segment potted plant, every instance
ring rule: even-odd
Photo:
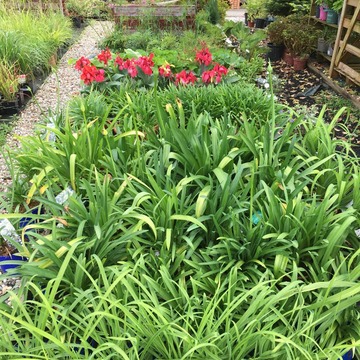
[[[256,12],[256,10],[253,5],[255,3],[251,0],[245,5],[246,11],[245,15],[246,25],[248,25],[250,27],[254,27],[254,20]]]
[[[316,46],[319,31],[314,25],[309,23],[306,16],[292,15],[287,18],[287,25],[283,33],[284,35],[284,42],[289,51],[293,56],[294,64],[294,68],[296,71],[304,69],[310,54]]]
[[[281,59],[284,48],[284,35],[283,33],[286,27],[286,22],[285,18],[281,17],[277,17],[275,21],[269,24],[266,29],[267,34],[268,38],[268,44],[269,50],[267,54],[267,58],[272,61],[277,61]]]
[[[337,24],[338,20],[338,10],[335,10],[335,6],[337,9],[341,9],[342,7],[342,2],[340,7],[339,1],[331,0],[324,0],[324,4],[326,5],[326,9],[323,11],[326,11],[326,22],[330,24]]]
[[[248,24],[249,27],[252,27],[254,25],[256,20],[256,27],[258,28],[262,28],[265,26],[266,22],[266,17],[267,13],[266,8],[266,4],[267,0],[247,0],[246,5]]]
[[[315,4],[317,5],[317,15],[316,17],[320,19],[318,20],[326,21],[327,17],[327,11],[326,11],[328,8],[327,2],[324,0],[315,0]]]
[[[317,42],[317,51],[323,53],[327,53],[328,48],[331,43],[335,41],[337,30],[326,26],[325,26],[319,35]]]
[[[19,108],[18,92],[19,88],[19,70],[17,64],[11,64],[6,60],[1,60],[0,63],[0,107],[1,113],[6,114],[12,114],[17,112]]]
[[[11,269],[16,267],[19,265],[19,261],[27,260],[23,257],[15,254],[16,252],[16,243],[21,244],[21,238],[17,233],[14,227],[8,219],[5,218],[0,220],[0,268],[2,272],[6,272]]]
[[[66,0],[66,14],[71,18],[73,22],[76,27],[81,27],[85,19],[96,15],[97,11],[98,3],[97,5],[97,0]]]

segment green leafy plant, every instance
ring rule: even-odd
[[[265,18],[267,14],[266,3],[267,5],[267,0],[247,0],[245,5],[248,16],[248,20],[252,21],[256,18]]]
[[[266,31],[270,42],[275,45],[280,45],[284,44],[284,30],[285,32],[287,26],[287,22],[285,18],[279,17],[277,17],[275,21],[271,22],[266,28]]]
[[[283,32],[284,38],[284,42],[286,47],[294,56],[303,58],[308,57],[311,52],[316,44],[319,32],[313,24],[309,23],[306,16],[292,15],[287,17],[285,30]]]
[[[67,0],[65,6],[67,14],[72,17],[79,17],[86,18],[90,17],[97,16],[101,13],[99,12],[104,9],[104,6],[101,1],[95,0]]]
[[[324,110],[316,117],[275,104],[273,92],[265,92],[248,83],[224,83],[200,87],[174,86],[145,90],[125,82],[104,92],[91,89],[72,101],[69,108],[55,120],[55,127],[23,140],[23,148],[17,153],[17,169],[29,187],[25,203],[36,199],[45,212],[31,215],[32,223],[21,231],[29,239],[17,249],[30,260],[12,272],[23,275],[24,284],[18,292],[8,293],[1,299],[11,301],[11,307],[4,302],[0,303],[0,353],[10,358],[28,357],[90,359],[118,356],[124,358],[243,358],[320,359],[339,358],[347,352],[359,348],[359,314],[356,304],[360,301],[359,268],[359,242],[355,230],[359,228],[360,190],[359,161],[353,154],[348,143],[334,139],[333,133],[341,112],[329,123],[324,122]],[[65,202],[57,202],[57,194],[71,186],[72,193]],[[12,213],[0,216],[19,220],[21,213]],[[98,60],[110,60],[106,49]],[[209,61],[209,53],[203,49],[202,58]],[[270,90],[273,85],[270,68]],[[238,61],[229,56],[229,63]]]
[[[0,96],[1,96],[0,100],[7,101],[13,101],[16,97],[17,92],[18,94],[19,82],[19,70],[17,65],[8,63],[6,60],[0,60],[0,76],[1,80],[0,87]]]
[[[88,359],[103,358],[115,355],[125,359],[155,356],[161,358],[211,357],[233,359],[239,357],[255,356],[260,359],[265,359],[275,352],[278,359],[285,359],[299,357],[306,359],[339,357],[348,351],[359,347],[357,320],[355,305],[359,298],[359,285],[356,280],[356,267],[347,280],[335,275],[330,281],[305,284],[301,280],[285,281],[280,285],[266,272],[257,285],[245,286],[240,269],[233,268],[228,279],[219,283],[211,296],[205,288],[202,271],[186,282],[184,273],[176,282],[165,265],[160,264],[155,277],[149,275],[148,264],[156,264],[156,259],[149,255],[133,263],[127,261],[106,270],[98,256],[92,257],[100,275],[94,277],[87,272],[83,262],[74,260],[72,256],[75,245],[65,257],[56,280],[42,288],[34,281],[26,282],[18,294],[11,293],[11,307],[5,305],[0,308],[2,333],[0,340],[0,354],[12,359],[21,356],[31,358],[39,355],[40,350],[43,357],[52,358],[59,355],[71,359]],[[65,275],[73,263],[76,268],[77,281],[73,284],[73,295],[59,296]],[[349,315],[354,317],[354,333],[349,335],[340,330],[337,324]],[[79,277],[84,277],[91,286],[85,291],[77,286]],[[344,338],[333,338],[334,328],[339,329]],[[317,302],[308,304],[313,296],[317,298]],[[32,293],[33,300],[26,300]]]
[[[17,64],[22,74],[26,74],[30,77],[50,69],[49,60],[58,49],[58,47],[70,40],[72,36],[71,25],[69,19],[56,12],[46,13],[19,12],[7,10],[0,11],[0,26],[2,30],[0,34],[0,60],[12,64]]]

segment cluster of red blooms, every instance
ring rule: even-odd
[[[153,72],[154,63],[153,59],[154,55],[152,52],[149,56],[141,56],[138,58],[124,59],[117,55],[113,63],[120,71],[127,70],[128,75],[133,78],[137,76],[139,69],[146,75],[151,76]],[[90,60],[82,56],[75,64],[75,68],[81,72],[81,78],[87,86],[88,85],[95,81],[96,82],[101,82],[105,80],[105,73],[104,69],[99,69],[94,65],[91,64]],[[159,76],[165,78],[175,81],[176,85],[180,84],[182,85],[193,84],[198,80],[194,72],[183,70],[176,74],[172,73],[170,64],[166,63],[158,68]],[[202,71],[201,78],[203,83],[208,84],[212,83],[217,84],[221,82],[222,76],[227,74],[228,70],[225,66],[215,63],[213,69]],[[205,47],[196,53],[195,59],[202,67],[212,65],[212,56],[208,48]],[[98,60],[106,66],[108,66],[109,62],[112,58],[112,55],[109,49],[104,49],[97,57]]]
[[[184,85],[189,84],[189,83],[194,84],[197,79],[194,73],[191,71],[182,70],[180,73],[176,74],[175,78],[176,78],[175,84],[177,85],[180,84]]]
[[[173,75],[172,74],[170,64],[164,64],[158,68],[160,77],[169,78]]]
[[[143,73],[150,76],[153,72],[152,68],[154,65],[153,59],[154,55],[152,52],[148,57],[144,56],[142,56],[138,58],[127,59],[125,60],[118,56],[116,57],[115,62],[118,66],[119,70],[127,70],[129,75],[133,78],[137,76],[138,74],[138,66],[142,71]]]
[[[96,82],[103,82],[105,79],[105,72],[103,69],[99,69],[95,66],[90,64],[90,60],[84,57],[82,57],[76,62],[75,67],[77,70],[81,71],[81,75],[80,77],[83,81],[85,85],[88,85],[95,81]]]
[[[96,57],[98,58],[100,62],[104,63],[104,65],[107,65],[109,60],[112,58],[112,55],[109,49],[108,48],[104,50]]]
[[[221,82],[222,76],[227,74],[228,70],[225,66],[216,63],[213,68],[213,69],[205,71],[202,74],[202,79],[203,83],[207,84],[209,83],[213,83],[217,84]]]
[[[212,62],[212,55],[209,50],[208,48],[203,47],[201,50],[196,53],[195,60],[197,62],[201,65],[209,66]]]

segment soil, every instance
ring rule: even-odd
[[[0,256],[9,256],[15,252],[17,250],[14,247],[5,243],[4,244],[0,244]]]
[[[344,106],[350,107],[339,119],[339,126],[335,128],[335,132],[336,136],[350,142],[355,153],[360,157],[360,132],[359,123],[360,111],[353,106],[349,100],[347,100],[340,95],[336,93],[321,79],[320,75],[315,74],[308,69],[296,72],[282,60],[272,63],[273,71],[276,76],[274,83],[275,92],[280,102],[291,107],[304,107],[315,114],[319,114],[322,108],[326,103],[325,121],[331,121],[339,109]],[[360,95],[360,87],[353,85],[347,85],[343,79],[339,78],[336,83],[353,95]],[[316,63],[317,68],[326,74],[327,70],[326,64]],[[316,90],[314,95],[307,96],[304,93],[309,90]],[[350,132],[346,132],[341,125],[345,125]]]

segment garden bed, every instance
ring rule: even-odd
[[[359,346],[359,242],[357,237],[359,205],[358,160],[348,155],[344,141],[332,138],[335,122],[325,123],[322,118],[275,102],[269,87],[257,88],[254,80],[263,67],[259,43],[264,34],[231,25],[227,49],[220,28],[206,24],[203,34],[175,34],[149,33],[150,45],[143,41],[144,33],[119,39],[119,28],[108,43],[120,44],[121,49],[104,48],[94,53],[94,34],[87,29],[74,49],[72,67],[63,59],[57,75],[47,80],[36,96],[56,93],[62,99],[34,115],[44,123],[35,135],[18,140],[13,183],[5,203],[8,213],[0,216],[9,219],[20,235],[24,208],[33,222],[26,229],[27,241],[17,246],[19,253],[30,260],[12,272],[23,275],[23,285],[18,291],[4,296],[0,312],[0,353],[12,359],[41,356],[81,359],[118,357],[122,358],[197,359],[267,358],[275,356],[280,360],[341,357]],[[35,200],[45,211],[32,213],[29,205]],[[144,47],[124,47],[129,40]],[[79,79],[84,87],[79,95]],[[59,194],[69,194],[59,202]]]

